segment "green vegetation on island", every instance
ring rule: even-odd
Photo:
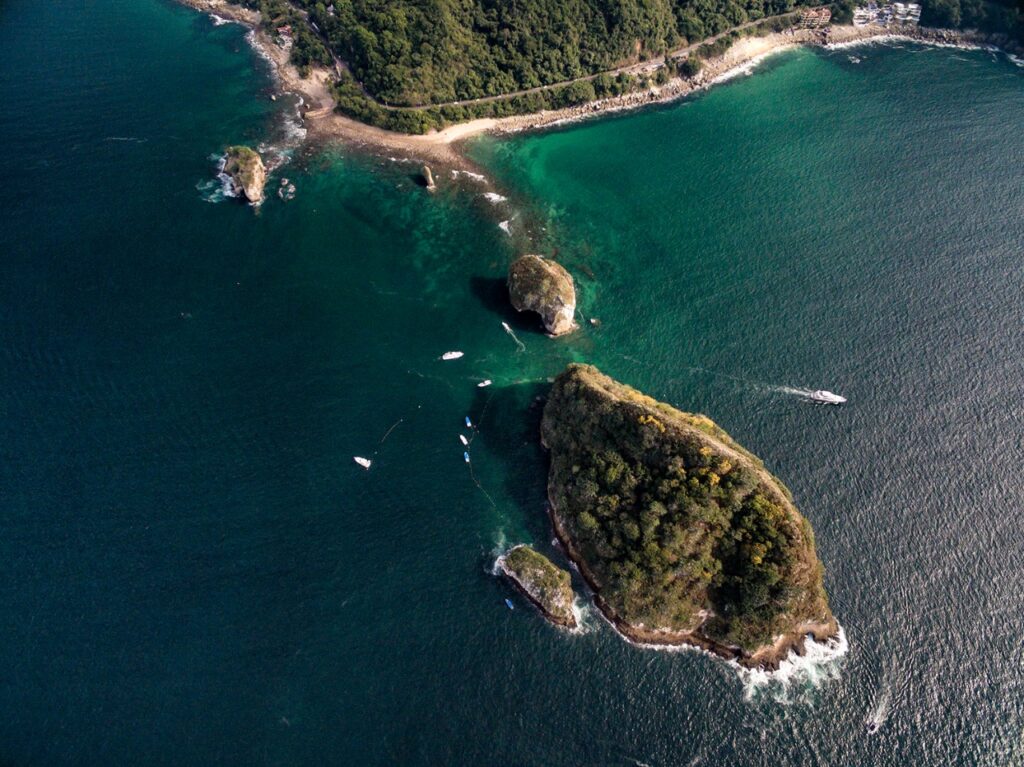
[[[518,585],[528,598],[538,606],[550,621],[571,628],[575,628],[577,621],[573,610],[574,594],[569,573],[553,564],[550,560],[526,545],[518,545],[499,558],[498,563],[501,570]]]
[[[771,664],[809,633],[820,639],[836,634],[837,626],[829,610],[811,526],[794,508],[789,491],[754,457],[705,416],[683,413],[613,380],[592,367],[573,364],[557,377],[544,411],[541,438],[550,451],[549,495],[556,532],[595,590],[599,605],[629,638],[645,642],[697,644],[752,664]],[[786,637],[781,646],[773,645],[779,636]]]

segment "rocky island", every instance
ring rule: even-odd
[[[518,311],[531,311],[539,314],[548,333],[555,337],[576,330],[575,315],[576,295],[572,276],[561,265],[537,255],[524,255],[511,264],[508,274],[508,288],[512,305]]]
[[[515,583],[520,590],[540,609],[547,619],[556,624],[569,628],[576,628],[577,622],[573,608],[574,594],[569,573],[553,564],[550,560],[526,545],[517,545],[497,559],[497,567]]]
[[[266,178],[266,171],[260,155],[254,150],[245,146],[233,146],[227,148],[223,172],[229,176],[236,194],[242,194],[251,203],[258,205],[263,201]]]
[[[556,379],[543,413],[542,442],[550,451],[549,496],[551,517],[557,535],[595,593],[596,604],[625,637],[644,644],[695,645],[750,667],[776,668],[791,650],[801,653],[808,635],[821,642],[838,634],[838,626],[829,609],[811,527],[794,506],[788,489],[765,469],[764,465],[707,417],[678,411],[606,376],[593,367],[572,364]]]

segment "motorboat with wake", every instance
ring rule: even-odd
[[[817,390],[812,392],[808,396],[808,398],[816,402],[824,404],[839,405],[847,402],[846,398],[826,390]]]

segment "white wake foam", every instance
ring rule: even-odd
[[[891,692],[887,686],[883,691],[868,718],[866,724],[872,732],[877,731],[886,720],[888,718],[891,706]]]

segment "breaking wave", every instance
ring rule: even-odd
[[[215,178],[201,181],[196,184],[196,188],[200,193],[201,198],[206,202],[217,203],[229,198],[237,197],[231,178],[224,172],[227,156],[214,154],[208,158],[216,163],[217,172]]]
[[[837,636],[824,642],[818,642],[808,639],[805,644],[803,656],[791,651],[775,672],[756,669],[746,669],[730,660],[730,664],[737,668],[744,683],[744,696],[748,701],[768,693],[777,703],[788,704],[800,701],[804,694],[840,677],[840,661],[850,648],[844,629],[840,626]]]

